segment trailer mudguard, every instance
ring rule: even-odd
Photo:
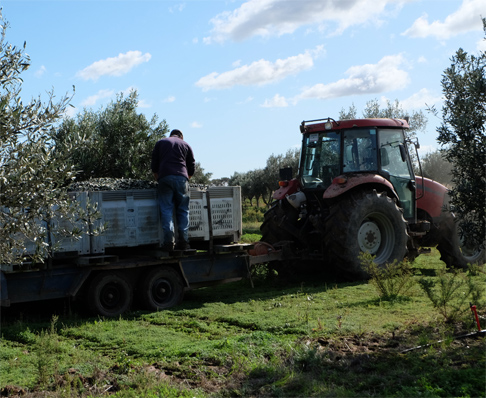
[[[416,178],[417,196],[417,209],[423,210],[433,218],[437,218],[441,216],[443,212],[447,210],[445,207],[448,203],[449,199],[448,194],[448,189],[440,183],[427,178],[418,177]]]
[[[364,174],[359,174],[340,176],[334,178],[332,184],[325,191],[323,197],[325,199],[331,199],[337,197],[350,190],[358,186],[366,184],[371,185],[375,187],[380,186],[384,186],[393,193],[393,194],[397,199],[399,198],[391,182],[379,175],[375,174],[362,173]]]

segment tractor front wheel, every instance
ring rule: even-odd
[[[288,230],[297,230],[298,211],[289,204],[286,200],[275,202],[272,206],[264,215],[264,220],[260,228],[262,234],[262,238],[261,240],[267,243],[272,244],[283,241],[295,241],[295,236]]]
[[[366,252],[375,256],[374,262],[381,266],[396,260],[401,261],[406,256],[408,236],[406,223],[402,211],[396,204],[385,192],[381,193],[374,191],[356,193],[342,199],[331,207],[330,215],[326,221],[324,245],[331,265],[339,268],[338,271],[348,278],[355,279],[364,279],[368,276],[364,270],[358,258],[360,252]]]

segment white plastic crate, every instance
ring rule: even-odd
[[[163,234],[160,222],[160,214],[158,206],[156,189],[144,189],[140,190],[101,191],[89,192],[89,198],[92,203],[98,203],[98,209],[103,217],[94,223],[94,228],[105,223],[106,229],[100,236],[91,236],[91,254],[105,253],[105,248],[118,247],[130,247],[155,244],[161,244],[163,240]],[[240,187],[211,187],[206,190],[190,188],[189,240],[208,241],[210,237],[207,206],[208,200],[208,193],[211,207],[213,235],[215,239],[224,238],[230,241],[236,242],[240,239],[242,231],[241,210],[241,194]],[[175,228],[177,234],[177,226]]]
[[[241,198],[241,187],[209,187],[207,191],[191,188],[190,217],[190,224],[189,237],[193,240],[210,240],[210,232],[208,220],[208,194],[211,207],[211,215],[213,235],[214,238],[226,238],[234,242],[239,241],[242,231]]]
[[[100,235],[91,237],[91,251],[93,254],[98,253],[103,253],[105,248],[114,247],[129,247],[154,244],[159,244],[162,240],[162,232],[160,226],[160,220],[156,192],[154,189],[130,190],[89,192],[91,202],[98,203],[98,209],[101,214],[101,219],[97,221],[95,227],[101,223],[106,225],[105,231]]]
[[[67,237],[65,237],[55,232],[61,229],[71,232],[76,228],[85,229],[86,227],[80,221],[73,223],[65,218],[57,217],[50,221],[50,231],[51,229],[50,240],[56,253],[73,253],[81,255],[90,254],[90,242],[89,237],[85,233],[78,239]],[[88,192],[72,192],[69,193],[71,200],[76,201],[82,209],[86,211],[88,199]]]

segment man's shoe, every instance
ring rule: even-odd
[[[176,250],[190,250],[190,246],[188,242],[184,241],[178,241],[178,243],[176,245]]]
[[[172,243],[164,243],[160,248],[160,250],[165,252],[169,252],[174,250],[174,244]]]

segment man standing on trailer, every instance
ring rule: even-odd
[[[194,175],[195,169],[195,161],[192,149],[188,143],[183,140],[183,133],[179,130],[173,129],[168,138],[163,138],[156,143],[152,153],[152,157],[151,168],[155,178],[158,182],[158,199],[161,215],[162,228],[164,235],[162,250],[171,252],[174,248],[174,231],[173,212],[175,206],[176,219],[178,231],[178,236],[177,243],[175,247],[178,250],[186,250],[190,249],[188,234],[189,226],[189,179]]]

